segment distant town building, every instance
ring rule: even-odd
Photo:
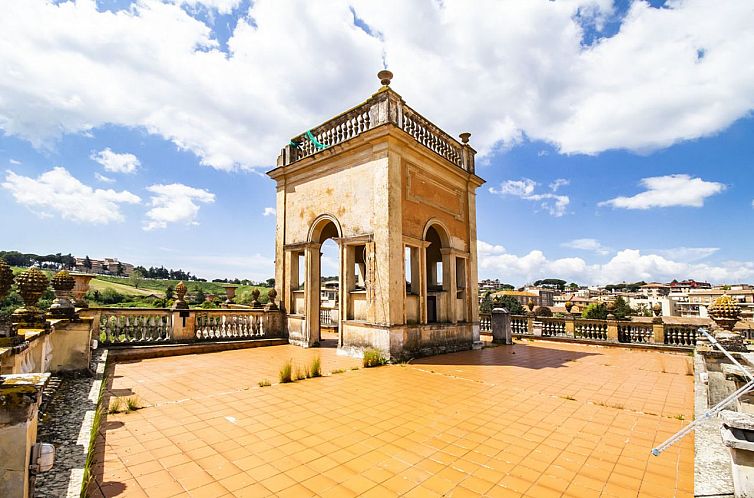
[[[134,269],[134,265],[128,263],[120,262],[117,258],[89,259],[92,268],[88,268],[85,263],[87,258],[75,257],[75,271],[111,275],[119,275],[119,264],[121,269],[120,275],[127,276],[131,274]]]

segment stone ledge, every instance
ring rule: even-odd
[[[553,337],[525,334],[517,334],[513,333],[511,338],[518,339],[527,339],[547,341],[610,347],[618,347],[630,349],[636,349],[656,351],[681,352],[688,353],[694,351],[694,347],[688,346],[678,346],[648,343],[644,344],[640,343],[626,343],[610,341],[601,341],[584,339],[567,337]],[[485,335],[492,335],[490,334],[482,334]]]
[[[288,340],[284,338],[272,338],[268,339],[261,339],[228,341],[206,342],[186,344],[180,344],[140,345],[109,347],[110,357],[113,361],[125,361],[183,355],[209,353],[213,352],[288,344]]]

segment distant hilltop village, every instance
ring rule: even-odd
[[[77,271],[100,274],[123,276],[129,276],[133,271],[135,267],[129,263],[120,262],[117,258],[91,259],[87,257],[81,258],[76,256],[74,269]]]
[[[566,313],[565,304],[568,300],[577,309],[583,310],[592,303],[606,303],[622,297],[628,305],[639,313],[649,316],[654,305],[660,304],[663,316],[675,316],[685,318],[709,318],[708,308],[721,294],[726,294],[736,300],[741,308],[741,319],[750,321],[754,320],[754,285],[744,283],[714,286],[707,282],[701,282],[693,280],[673,281],[668,283],[646,282],[600,286],[579,286],[575,284],[566,284],[563,280],[550,279],[534,282],[538,285],[525,286],[517,289],[498,280],[487,279],[479,281],[479,293],[480,299],[489,293],[492,298],[505,296],[509,296],[525,306],[531,301],[537,306],[549,307],[553,313]]]

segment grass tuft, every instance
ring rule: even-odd
[[[387,363],[387,359],[383,357],[382,353],[376,349],[368,349],[364,351],[363,362],[363,367],[368,368],[375,367],[384,365]]]
[[[125,399],[126,406],[127,412],[134,411],[138,410],[138,409],[142,408],[140,401],[138,397],[139,396],[129,396],[129,397]]]
[[[311,361],[310,370],[310,374],[312,378],[318,377],[322,377],[321,364],[321,360],[319,356],[315,356]]]
[[[119,413],[122,409],[123,400],[119,397],[115,397],[110,400],[108,411],[109,414],[114,414]]]
[[[572,395],[561,395],[560,397],[563,399],[574,401],[577,399]]]
[[[293,366],[292,364],[292,360],[288,359],[279,370],[279,379],[280,383],[288,383],[293,382],[292,375]]]
[[[267,379],[264,379],[260,381],[259,380],[258,385],[260,387],[266,387],[271,386],[271,382]]]
[[[346,370],[341,368],[341,369],[332,370],[331,373],[331,375],[340,374],[346,372]]]

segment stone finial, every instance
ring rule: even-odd
[[[535,305],[534,301],[531,299],[529,299],[527,303],[527,306],[529,310],[529,312],[533,312]]]
[[[75,281],[68,271],[62,269],[53,276],[50,283],[55,292],[55,299],[50,308],[50,315],[54,317],[74,319],[77,318],[74,306],[70,299],[72,291],[75,286]]]
[[[177,284],[175,288],[175,292],[178,299],[174,302],[173,309],[188,309],[189,307],[184,298],[187,292],[187,288],[184,282],[182,281]]]
[[[278,296],[278,291],[276,291],[274,287],[273,288],[267,291],[267,309],[270,310],[274,310],[278,309],[278,305],[276,303],[275,305],[275,300]]]
[[[653,312],[655,317],[657,317],[661,316],[662,312],[662,307],[661,303],[657,302],[652,306],[652,310]]]
[[[75,284],[73,290],[74,303],[77,308],[88,308],[88,304],[85,299],[85,295],[89,290],[89,283],[94,278],[94,274],[80,273],[77,272],[69,274],[74,278]]]
[[[251,304],[252,308],[257,309],[262,308],[261,304],[258,299],[260,295],[260,290],[256,288],[254,288],[251,292],[252,300]]]
[[[381,70],[377,75],[380,80],[381,84],[384,86],[389,86],[393,77],[393,73],[391,71],[387,70]]]
[[[726,294],[721,295],[723,296],[718,297],[708,309],[708,313],[710,317],[718,326],[727,331],[732,332],[735,325],[738,321],[741,313],[741,309],[738,303],[733,298]]]
[[[573,307],[573,303],[569,300],[564,303],[564,306],[567,312],[570,313]]]
[[[38,302],[41,297],[49,285],[49,281],[45,274],[36,268],[31,268],[16,276],[16,283],[18,292],[24,302],[24,307],[15,310],[12,316],[13,323],[17,324],[18,328],[44,328],[46,323],[44,315],[38,308]]]
[[[472,133],[466,132],[462,133],[459,136],[463,144],[468,144],[471,134]]]
[[[0,258],[0,299],[4,299],[9,293],[14,281],[13,273],[10,267],[4,259]]]
[[[238,286],[234,284],[225,284],[221,286],[225,289],[226,295],[226,302],[225,300],[224,305],[235,304],[234,300],[236,292]]]
[[[606,305],[606,308],[608,313],[607,318],[610,319],[614,319],[615,317],[614,312],[615,314],[616,306],[615,301],[608,301]]]

